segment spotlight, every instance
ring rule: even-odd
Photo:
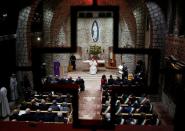
[[[39,37],[37,37],[37,41],[40,41],[42,39]]]

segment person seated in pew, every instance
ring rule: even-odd
[[[122,93],[120,97],[118,99],[120,100],[121,104],[125,104],[124,103],[128,96],[126,94]]]
[[[121,103],[119,107],[119,108],[116,113],[116,114],[123,113],[133,113],[135,110],[135,108],[130,105],[132,104],[128,103],[128,106],[123,106],[122,108]]]
[[[60,104],[60,111],[70,111],[70,110],[66,102],[63,102],[61,106]]]
[[[122,80],[118,75],[116,79],[115,78],[115,83],[113,84],[118,85],[124,84],[123,83],[123,81]]]
[[[140,125],[145,125],[146,120],[146,116],[145,113],[141,113],[141,114],[137,120],[137,123],[135,124]]]
[[[129,117],[125,119],[125,124],[132,125],[136,125],[137,121],[137,119],[134,119],[132,114],[130,114],[127,116]]]
[[[113,85],[115,81],[112,76],[113,75],[110,75],[108,81],[108,85]]]
[[[131,94],[126,97],[124,98],[126,98],[124,102],[124,104],[126,104],[130,102],[130,98],[132,98],[133,94]]]
[[[59,94],[56,98],[57,103],[62,103],[64,101],[64,97],[63,99],[62,94]]]
[[[151,118],[146,120],[145,125],[157,125],[155,126],[160,125],[160,121],[157,114],[154,113]]]
[[[72,103],[71,95],[70,94],[66,94],[66,97],[64,98],[64,102],[68,103]]]
[[[54,121],[57,122],[62,122],[67,123],[67,120],[63,115],[62,111],[60,111],[56,114],[58,115],[56,116]]]
[[[115,124],[118,125],[123,125],[125,121],[125,119],[120,115],[119,115],[115,117]]]
[[[117,101],[115,105],[115,109],[116,111],[115,115],[117,115],[122,112],[123,107],[122,109],[120,101]]]
[[[104,114],[106,115],[103,116],[103,126],[104,124],[106,128],[110,128],[108,127],[112,124],[111,117],[111,113],[108,112]]]
[[[37,110],[39,107],[39,103],[37,101],[36,103],[36,99],[32,99],[30,105],[26,106],[32,110]]]
[[[45,100],[46,100],[46,104],[47,102],[51,102],[55,99],[52,97],[52,93],[49,93]]]
[[[136,109],[140,107],[140,105],[138,101],[139,100],[136,100],[130,105]]]
[[[56,115],[57,114],[52,112],[52,108],[48,108],[48,112],[44,114],[43,121],[46,122],[54,122],[54,120]]]
[[[74,81],[72,77],[70,76],[66,79],[66,83],[74,83]]]
[[[106,101],[110,101],[111,99],[110,93],[108,91],[104,91],[102,95],[104,96],[102,100],[103,105]]]
[[[60,109],[58,105],[57,106],[57,102],[58,101],[54,100],[53,99],[52,104],[49,108],[50,108],[54,111],[60,111]]]
[[[41,112],[40,109],[37,109],[35,113],[33,115],[33,120],[36,121],[43,121],[44,120],[44,116]]]
[[[143,104],[149,101],[150,102],[149,96],[144,94],[140,97],[139,98],[138,100],[140,104]]]
[[[11,116],[10,117],[10,121],[19,121],[19,110],[18,109],[14,109]]]
[[[25,114],[23,114],[21,115],[19,120],[22,121],[33,121],[34,119],[33,118],[33,114],[32,116],[30,108],[28,108],[25,110]]]
[[[136,112],[141,113],[141,112],[146,113],[151,113],[152,111],[152,107],[151,109],[152,106],[150,102],[149,101],[147,102],[142,105],[140,105],[140,107],[136,109]]]
[[[110,102],[108,101],[106,101],[105,106],[102,107],[102,113],[105,114],[109,112],[110,112],[111,106],[110,107]]]
[[[136,100],[137,102],[137,99],[135,95],[131,94],[131,96],[129,97],[129,101],[132,105]]]
[[[43,99],[41,99],[41,103],[39,105],[39,109],[42,110],[47,110],[48,109],[48,105],[47,105],[45,100]]]
[[[65,78],[61,78],[59,82],[59,83],[64,84],[66,83],[66,79]]]
[[[106,100],[104,104],[103,102],[102,108],[103,113],[110,104],[110,101]]]

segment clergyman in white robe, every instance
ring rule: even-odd
[[[10,78],[10,84],[11,96],[11,100],[14,101],[18,99],[17,85],[17,81],[15,76],[13,74]]]
[[[5,117],[10,115],[10,109],[7,97],[7,89],[4,87],[3,86],[0,90],[0,108],[1,106],[0,113],[0,117]]]
[[[97,64],[96,60],[92,59],[89,63],[90,67],[90,74],[96,74],[97,72]]]

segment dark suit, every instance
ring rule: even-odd
[[[73,66],[73,70],[76,70],[76,58],[73,54],[70,58],[71,65]]]
[[[109,78],[108,81],[108,85],[113,85],[115,81],[113,78]]]
[[[81,78],[77,78],[79,79],[76,79],[75,83],[79,84],[80,86],[80,90],[83,91],[85,90],[84,80]]]
[[[60,107],[59,109],[58,105],[54,104],[52,105],[48,108],[52,108],[53,111],[60,111]]]
[[[46,110],[50,107],[46,104],[39,104],[39,109],[42,110]]]
[[[43,120],[46,122],[54,122],[55,116],[56,118],[56,113],[45,113],[44,116]]]
[[[67,123],[67,120],[63,117],[65,116],[58,117],[60,116],[56,116],[55,118],[55,122],[62,122]]]

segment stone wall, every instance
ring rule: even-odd
[[[53,10],[49,7],[50,6],[46,4],[48,3],[44,3],[43,10],[43,31],[44,35],[43,33],[44,38],[43,36],[44,42],[45,45],[50,44],[51,40],[50,35],[50,31],[51,21],[53,17]]]
[[[158,48],[161,49],[162,54],[165,55],[163,54],[164,52],[164,43],[165,41],[166,29],[164,15],[161,10],[161,9],[156,3],[152,2],[149,2],[146,4],[149,12],[150,21],[151,21],[152,37],[152,41],[150,42],[152,42],[150,47],[154,48]]]
[[[17,36],[16,43],[16,66],[21,68],[22,67],[31,67],[31,62],[29,57],[30,53],[30,49],[28,45],[27,38],[27,26],[28,18],[31,8],[29,7],[25,7],[27,8],[22,9],[19,14],[18,23],[17,31],[16,36]],[[33,79],[32,72],[30,71],[17,71],[17,76],[19,92],[21,92],[18,94],[24,94],[20,91],[23,91],[24,88],[22,84],[23,79],[24,75],[27,75],[29,80],[30,80],[31,86],[31,90],[33,87]]]
[[[165,45],[166,43],[165,47],[166,46],[165,52],[165,56],[169,56],[172,55],[178,59],[179,60],[185,62],[185,39],[184,37],[172,36],[171,37],[170,35],[166,37],[166,41]]]
[[[29,7],[25,7],[27,8],[22,9],[19,14],[18,23],[17,31],[16,36],[17,34],[16,49],[16,63],[17,61],[16,65],[19,66],[30,66],[31,64],[28,60],[29,50],[27,40],[27,26],[28,18],[31,8]]]
[[[162,97],[162,103],[164,104],[166,109],[169,113],[172,118],[174,118],[176,106],[170,98],[163,92],[162,95],[161,99]]]

